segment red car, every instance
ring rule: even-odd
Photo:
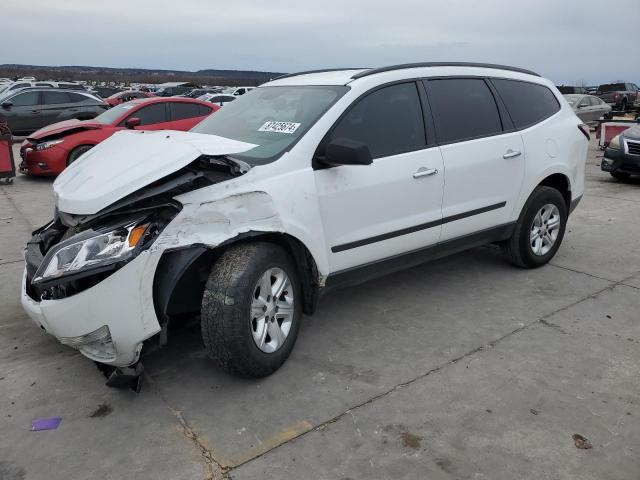
[[[120,130],[126,129],[157,130],[173,130],[188,131],[207,116],[221,107],[194,99],[175,97],[164,98],[155,97],[127,102],[110,109],[90,120],[70,120],[52,124],[33,133],[22,143],[20,150],[22,161],[19,168],[22,173],[33,175],[57,175],[82,154]]]
[[[140,99],[149,98],[154,96],[152,93],[139,91],[122,91],[114,94],[105,99],[105,103],[112,107],[135,99]]]

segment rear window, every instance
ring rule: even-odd
[[[604,93],[616,91],[622,91],[626,90],[625,85],[624,83],[613,83],[611,84],[604,84],[599,86],[597,91],[600,93]]]
[[[560,105],[557,99],[550,89],[542,85],[517,80],[493,79],[492,81],[505,104],[514,123],[517,129],[523,129],[535,124],[551,116],[560,110]]]
[[[439,143],[449,143],[498,134],[502,132],[502,124],[496,103],[492,93],[483,79],[459,78],[428,80],[429,96],[429,101],[433,109],[436,122],[436,129]]]

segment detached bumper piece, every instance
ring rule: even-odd
[[[144,368],[141,362],[139,362],[129,367],[115,367],[101,363],[96,362],[97,367],[105,376],[107,378],[106,385],[110,387],[121,389],[130,389],[136,393],[141,391],[143,380]]]

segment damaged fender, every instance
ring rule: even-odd
[[[211,247],[215,247],[239,235],[250,231],[273,232],[285,232],[284,227],[270,195],[262,191],[252,191],[250,192],[233,194],[218,200],[199,203],[184,204],[182,210],[165,229],[152,246],[151,250],[165,250],[197,245],[205,245]]]

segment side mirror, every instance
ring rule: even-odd
[[[13,105],[14,104],[10,101],[6,101],[2,103],[1,106],[4,109],[10,109]]]
[[[125,123],[126,128],[131,129],[133,129],[141,124],[141,119],[137,117],[133,117],[126,120]]]
[[[325,146],[325,157],[317,158],[317,162],[325,166],[354,165],[371,165],[373,158],[367,145],[357,141],[346,139],[334,139]]]

